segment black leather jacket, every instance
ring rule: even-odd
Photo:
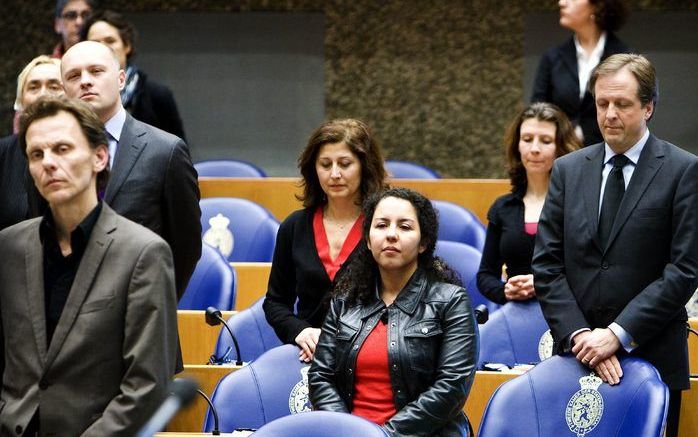
[[[462,287],[428,280],[423,270],[418,269],[389,308],[376,295],[370,303],[350,305],[344,298],[333,298],[309,372],[310,399],[315,409],[351,413],[354,384],[354,369],[361,346],[386,309],[388,315],[388,358],[394,400],[397,412],[383,427],[390,436],[456,436],[467,435],[467,419],[462,411],[475,375],[478,350],[477,329],[469,297]]]

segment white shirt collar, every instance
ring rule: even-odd
[[[576,50],[577,58],[578,60],[581,59],[587,62],[591,60],[596,60],[595,65],[599,62],[604,50],[607,37],[606,32],[602,32],[596,45],[590,54],[587,57],[586,51],[582,47],[576,35],[575,34],[573,38]]]
[[[116,114],[105,123],[105,128],[108,133],[118,142],[126,119],[126,112],[122,105],[120,107]]]
[[[636,166],[639,159],[641,153],[649,137],[650,132],[646,127],[645,132],[638,142],[634,144],[631,148],[623,154]],[[607,143],[604,143],[605,152],[604,161],[604,165],[608,164],[608,161],[617,154],[613,151]]]

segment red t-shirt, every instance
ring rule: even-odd
[[[354,398],[352,414],[362,417],[381,426],[396,413],[389,370],[387,341],[388,343],[387,325],[378,322],[363,344],[358,354],[355,371],[354,390]]]
[[[525,222],[524,225],[525,229],[525,233],[529,235],[536,235],[537,232],[538,222]]]
[[[349,232],[337,257],[333,260],[330,256],[330,248],[323,222],[323,218],[322,207],[318,207],[314,213],[313,222],[313,229],[316,247],[320,259],[331,281],[333,281],[336,274],[361,239],[361,229],[363,222],[363,215],[359,216]]]

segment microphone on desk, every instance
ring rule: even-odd
[[[212,431],[212,435],[220,435],[219,424],[219,419],[217,411],[210,398],[200,389],[198,389],[197,392],[208,404],[213,416],[214,422],[214,427]]]
[[[487,322],[489,317],[489,310],[487,306],[483,304],[479,304],[481,305],[477,305],[474,309],[474,312],[477,323],[481,325]]]
[[[238,343],[236,338],[229,326],[223,318],[220,310],[212,306],[210,306],[206,309],[205,316],[206,323],[211,326],[216,326],[222,323],[225,327],[232,338],[235,349],[237,355],[237,359],[235,363],[238,366],[242,366],[243,364]],[[231,349],[227,349],[229,350],[220,358],[213,355],[211,357],[211,362],[214,364],[222,364],[226,361]]]
[[[165,400],[153,415],[137,434],[138,437],[150,437],[163,430],[175,414],[182,408],[188,405],[195,398],[198,388],[197,383],[192,380],[183,378],[177,378],[169,383],[169,394]]]

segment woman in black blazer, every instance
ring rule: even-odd
[[[136,67],[132,61],[135,51],[136,30],[121,14],[107,10],[89,17],[81,31],[81,40],[88,40],[100,42],[110,47],[119,59],[120,65],[126,74],[125,85],[121,92],[122,105],[136,119],[170,133],[186,141],[184,130],[175,100],[171,91],[165,86],[149,78],[146,73]]]
[[[630,52],[628,48],[613,32],[621,28],[627,19],[628,9],[623,0],[561,0],[559,4],[560,8],[560,25],[573,31],[574,35],[562,44],[546,51],[539,64],[533,87],[532,102],[548,102],[556,105],[565,112],[582,138],[585,146],[603,141],[596,118],[596,110],[593,97],[587,89],[588,78],[592,69],[601,61],[613,54]]]
[[[329,303],[329,293],[335,278],[342,274],[344,266],[354,255],[361,239],[361,204],[367,196],[383,188],[386,175],[380,150],[367,126],[359,120],[345,119],[325,122],[312,134],[306,147],[297,161],[302,178],[303,194],[300,198],[305,208],[294,212],[281,224],[278,232],[267,292],[263,307],[268,321],[282,342],[296,344],[301,348],[300,359],[307,362],[312,359]]]
[[[548,189],[548,185],[553,162],[557,158],[579,148],[580,143],[573,130],[571,123],[562,111],[552,104],[539,102],[533,104],[521,111],[509,126],[505,135],[505,143],[509,175],[512,185],[512,192],[498,198],[488,212],[488,226],[481,264],[477,276],[477,286],[481,293],[495,303],[503,304],[511,300],[527,300],[535,297],[531,264],[538,221]],[[506,266],[506,282],[502,282],[503,266]]]

